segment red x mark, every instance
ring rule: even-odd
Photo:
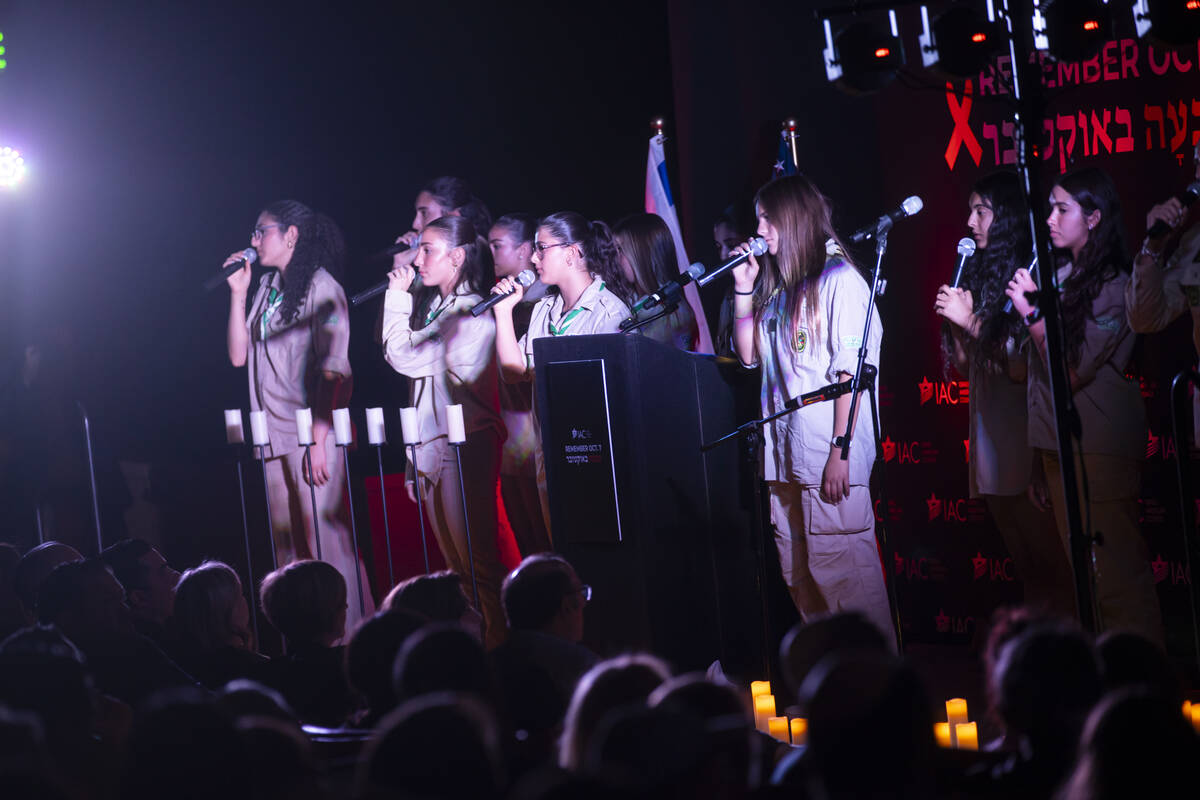
[[[945,153],[945,159],[950,169],[954,168],[961,146],[965,145],[977,166],[981,161],[982,148],[969,124],[969,116],[972,104],[972,82],[968,78],[965,82],[961,104],[952,84],[947,82],[946,100],[955,126]]]

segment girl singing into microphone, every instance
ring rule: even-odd
[[[1042,276],[1045,288],[1057,287],[1060,294],[1066,367],[1082,435],[1074,441],[1084,534],[1098,538],[1090,547],[1099,620],[1103,629],[1128,628],[1163,643],[1164,633],[1148,551],[1139,529],[1138,493],[1147,437],[1145,412],[1138,382],[1126,377],[1136,339],[1126,320],[1125,291],[1130,263],[1125,246],[1119,199],[1111,178],[1098,168],[1085,168],[1060,176],[1051,190],[1048,224],[1051,242],[1056,250],[1056,273]],[[1028,440],[1043,461],[1063,549],[1070,552],[1056,430],[1056,417],[1047,368],[1046,323],[1029,294],[1038,290],[1027,270],[1019,268],[1005,290],[1028,327]]]
[[[501,372],[507,382],[530,380],[534,372],[533,340],[548,336],[617,333],[622,320],[629,316],[629,309],[611,287],[622,282],[612,231],[604,222],[588,220],[578,213],[566,211],[549,215],[539,222],[534,243],[533,261],[539,278],[551,291],[534,306],[527,332],[518,338],[513,326],[513,309],[523,296],[523,290],[512,277],[504,277],[492,290],[493,294],[509,294],[494,306],[496,333],[496,353]],[[544,459],[538,432],[539,445],[535,453],[538,489],[546,528],[550,530],[550,522]]]
[[[832,383],[849,381],[855,370],[861,347],[867,347],[866,363],[878,367],[882,326],[876,314],[863,342],[870,288],[844,250],[832,227],[830,204],[815,186],[804,176],[788,176],[767,183],[755,197],[758,232],[767,242],[768,254],[751,258],[734,269],[734,348],[743,363],[762,367],[762,415],[779,412],[787,401]],[[894,630],[874,533],[875,521],[868,483],[876,452],[871,411],[860,408],[851,430],[849,460],[842,460],[851,396],[847,393],[833,400],[806,406],[764,427],[764,477],[769,488],[771,516],[784,579],[803,620],[834,611],[853,609],[863,612],[884,632]],[[748,242],[735,249],[734,254],[749,252]]]
[[[389,287],[385,296],[382,333],[386,361],[410,380],[410,404],[417,409],[420,442],[414,464],[410,464],[405,486],[412,500],[420,491],[426,514],[447,563],[469,587],[471,579],[471,551],[485,629],[485,645],[493,648],[504,640],[505,623],[498,593],[506,571],[499,556],[497,491],[502,443],[507,435],[499,412],[497,370],[492,354],[497,325],[489,315],[473,317],[469,310],[482,300],[480,288],[492,283],[492,263],[488,246],[465,217],[444,216],[422,227],[413,266],[399,266],[389,274]],[[467,442],[462,451],[463,480],[467,489],[468,520],[464,520],[457,461],[448,439],[446,405],[462,404]],[[414,294],[409,291],[419,273],[422,285]],[[470,548],[467,539],[467,521],[470,525]]]
[[[1027,437],[1025,358],[1015,348],[1025,335],[1019,318],[1005,311],[1007,281],[1018,268],[1028,265],[1032,251],[1028,216],[1016,173],[998,172],[981,179],[973,186],[968,201],[968,224],[977,246],[976,254],[965,263],[960,287],[940,286],[935,303],[936,312],[946,320],[943,332],[943,355],[970,382],[971,394],[968,449],[970,497],[985,497],[988,508],[1023,582],[1025,603],[1066,618],[1075,615],[1074,590],[1067,554],[1054,530],[1054,521],[1045,499],[1045,485],[1040,459],[1036,465]]]
[[[351,372],[348,356],[350,328],[344,291],[337,280],[345,257],[341,231],[331,219],[292,199],[273,203],[260,213],[250,240],[267,272],[261,278],[247,314],[246,305],[252,273],[249,264],[226,280],[232,291],[227,330],[228,357],[235,367],[248,366],[251,411],[265,411],[270,442],[263,450],[277,562],[281,567],[296,560],[316,557],[316,527],[320,532],[322,557],[341,572],[348,586],[356,587],[355,569],[360,570],[367,614],[374,610],[368,580],[351,545],[348,508],[344,499],[345,473],[338,465],[331,410],[348,405],[351,389]],[[311,464],[305,463],[305,451],[298,442],[295,410],[312,408],[314,446],[310,448]],[[358,621],[359,603],[352,597],[347,608],[347,627]],[[319,523],[314,526],[309,484],[315,486]],[[227,266],[241,258],[240,250],[226,261]]]

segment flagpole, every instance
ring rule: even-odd
[[[793,117],[785,120],[784,127],[792,156],[793,163],[798,173],[799,171],[799,163],[796,139],[797,120]]]

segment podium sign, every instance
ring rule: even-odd
[[[573,523],[570,534],[573,541],[594,543],[619,542],[622,538],[612,441],[610,407],[604,359],[553,362],[546,366],[548,377],[559,390],[554,403],[548,409],[544,427],[554,432],[547,440],[555,444],[555,452],[544,452],[548,472],[555,474],[556,500],[572,510]]]

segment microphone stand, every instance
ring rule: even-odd
[[[354,507],[352,499],[349,504],[353,546],[354,550],[352,563],[354,568],[360,609],[360,618],[365,617],[365,602],[363,591],[360,562],[359,544]],[[348,452],[350,444],[339,444],[338,448],[342,451],[346,480],[347,489],[352,485],[351,480],[350,461]]]
[[[670,300],[661,306],[661,310],[654,314],[643,319],[639,319],[636,313],[620,323],[620,329],[622,333],[629,334],[643,327],[676,311],[680,304],[680,298],[674,295]]]
[[[248,585],[250,597],[249,608],[252,620],[252,627],[256,644],[260,642],[257,615],[257,602],[251,554],[250,537],[246,505],[241,449],[234,443],[231,447],[236,468],[242,517],[247,570]],[[270,523],[268,513],[268,524]]]
[[[416,448],[420,442],[408,444],[409,452],[409,463],[413,466],[414,480],[414,493],[416,497],[421,541],[426,575],[430,575],[430,566],[426,538],[425,519],[424,521],[422,494],[420,484],[420,475],[417,468],[416,455]],[[389,564],[390,562],[390,551],[389,553]]]
[[[1196,509],[1190,493],[1191,481],[1190,462],[1186,437],[1182,435],[1190,427],[1187,414],[1187,399],[1189,386],[1200,386],[1200,373],[1191,368],[1176,375],[1172,382],[1170,396],[1171,416],[1176,447],[1175,460],[1179,492],[1184,550],[1184,565],[1188,575],[1194,575],[1194,565],[1200,564],[1200,546],[1196,534]],[[1200,666],[1200,596],[1194,583],[1188,580],[1188,589],[1192,615],[1191,625],[1197,665]]]
[[[462,464],[461,449],[465,442],[450,442],[450,446],[455,449],[458,475],[460,483],[460,492],[470,568],[474,603],[477,610],[482,610],[480,606],[475,563],[474,565],[472,542],[468,510],[467,497]]]
[[[265,445],[255,445],[258,451],[258,459],[261,466],[263,478],[265,507],[266,511],[268,534],[270,547],[272,571],[278,570],[276,547],[271,509],[270,495],[265,452]]]
[[[83,403],[77,400],[76,404],[80,412],[83,424],[89,473],[93,518],[96,536],[97,554],[103,551],[101,521],[98,502],[98,492],[95,469],[93,445],[89,417]]]
[[[322,547],[320,539],[320,535],[317,503],[311,455],[311,449],[314,443],[307,443],[303,445],[305,449],[304,461],[306,461],[309,479],[311,505],[313,514],[313,521],[317,560],[323,561]]]
[[[384,471],[382,457],[382,442],[374,445],[377,455],[380,491],[388,567],[389,585],[389,591],[395,585],[393,557],[390,542],[390,533],[388,517],[386,494],[384,483]]]

